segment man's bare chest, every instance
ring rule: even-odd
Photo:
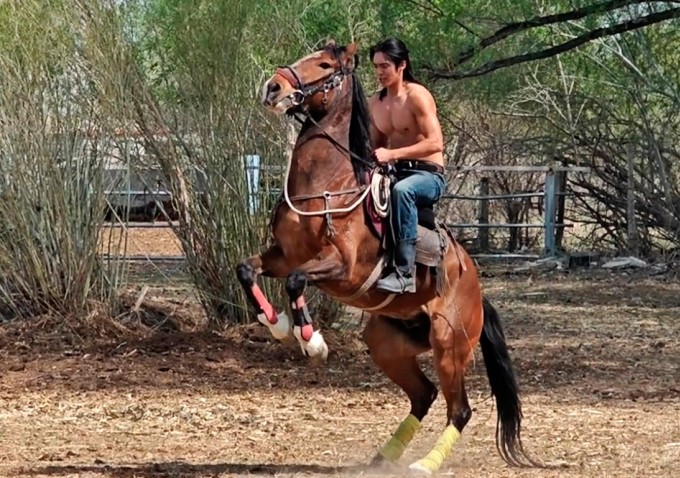
[[[383,104],[379,104],[374,113],[374,119],[379,130],[388,137],[396,133],[402,135],[411,133],[415,127],[414,122],[414,117],[407,106],[403,103],[388,101],[384,101]]]

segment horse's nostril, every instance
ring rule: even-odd
[[[276,93],[280,91],[281,90],[281,86],[277,83],[270,83],[269,88],[269,92],[272,93]]]

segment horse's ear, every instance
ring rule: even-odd
[[[348,64],[352,63],[355,70],[358,66],[359,60],[359,56],[357,55],[358,47],[358,42],[354,42],[349,44],[345,48],[345,57],[347,65]]]
[[[346,55],[350,58],[355,56],[357,52],[358,48],[358,44],[357,42],[353,42],[349,44],[348,44],[345,49]]]
[[[336,46],[336,42],[335,39],[331,38],[329,38],[326,43],[326,47],[332,47]]]

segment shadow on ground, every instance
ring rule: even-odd
[[[26,469],[20,470],[21,474],[27,476],[55,476],[78,475],[86,473],[95,473],[114,478],[152,478],[172,476],[174,478],[182,478],[229,475],[270,476],[306,474],[323,475],[339,475],[348,474],[355,476],[361,473],[369,473],[373,475],[388,474],[388,470],[381,470],[362,465],[336,466],[307,465],[243,464],[220,463],[216,464],[196,464],[180,462],[170,462],[120,466],[114,465],[70,466],[50,466]]]

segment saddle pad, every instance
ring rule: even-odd
[[[442,228],[431,230],[420,225],[417,227],[418,235],[416,246],[416,262],[428,266],[436,266],[440,264],[448,248],[449,241],[447,240],[446,231]]]

